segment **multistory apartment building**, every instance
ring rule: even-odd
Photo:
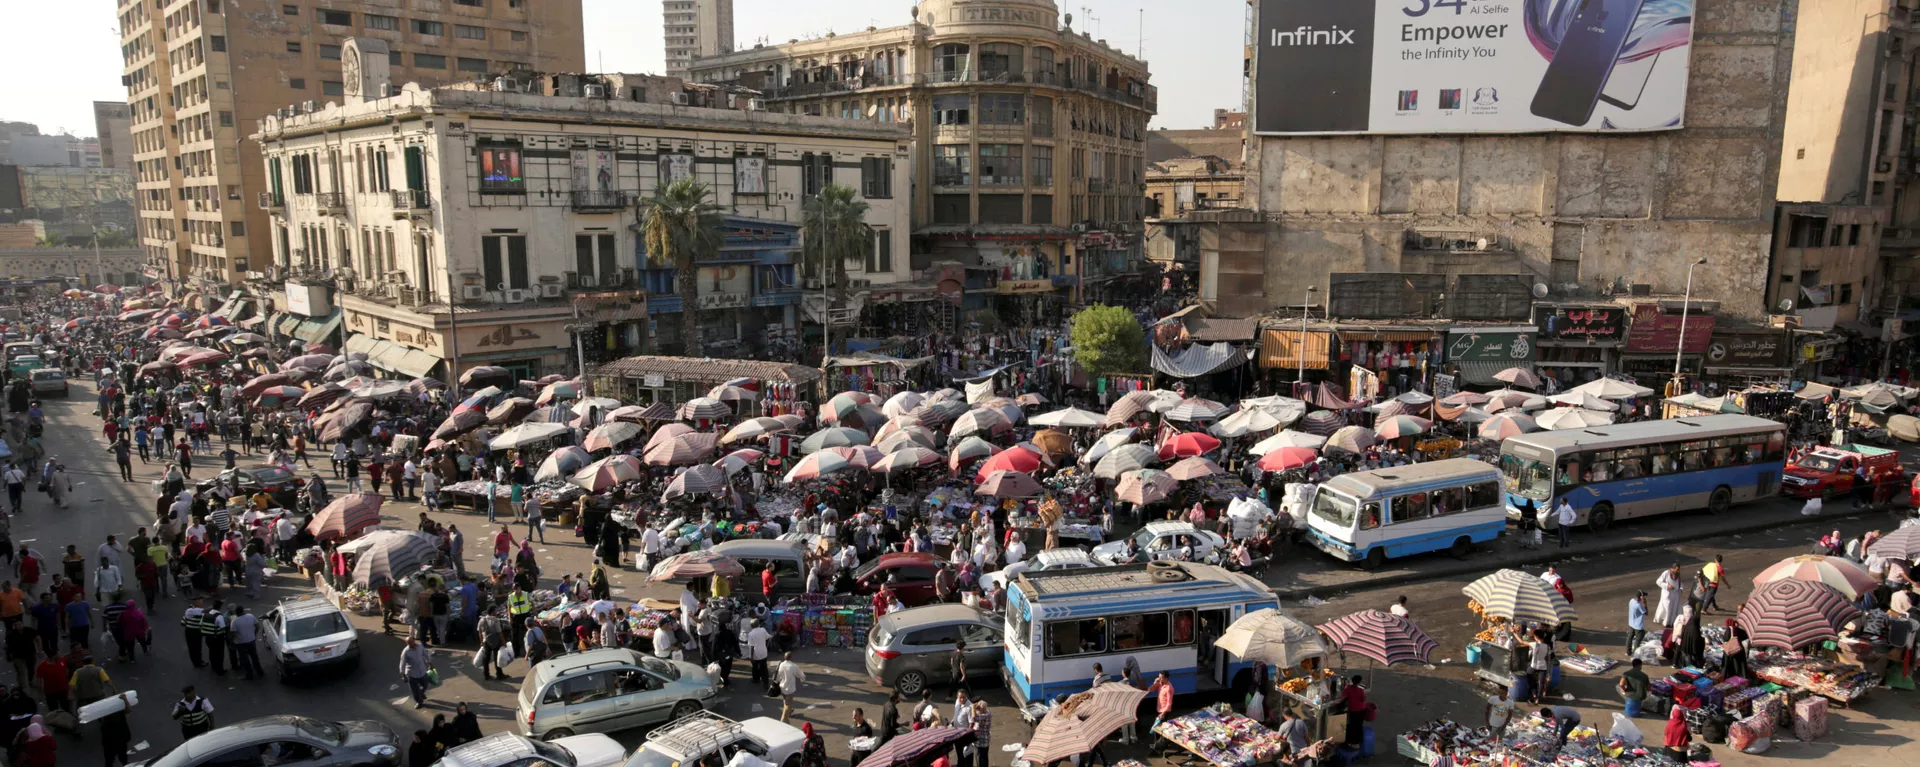
[[[695,59],[729,53],[734,50],[733,0],[663,0],[663,29],[667,75],[684,76]]]
[[[257,143],[246,141],[264,116],[285,108],[305,113],[340,99],[354,63],[343,61],[343,39],[354,35],[383,41],[397,81],[429,85],[479,79],[516,67],[575,72],[584,68],[580,0],[282,0],[270,3],[229,0],[119,0],[118,12],[127,102],[131,109],[140,239],[152,277],[168,280],[176,288],[217,289],[264,265],[272,252],[264,235],[270,218],[255,201],[265,182]]]
[[[1140,262],[1147,125],[1158,107],[1146,62],[1072,28],[1072,14],[1062,15],[1052,0],[921,0],[908,24],[753,48],[695,61],[691,77],[698,82],[733,83],[761,91],[768,110],[911,125],[915,167],[926,169],[912,188],[915,269],[943,261],[994,273],[995,293],[1095,299],[1110,279],[1135,273]]]
[[[665,92],[666,78],[515,73],[492,82],[421,89],[406,85],[386,98],[376,63],[342,104],[300,115],[268,115],[258,135],[272,205],[270,284],[265,331],[314,342],[340,328],[343,349],[367,353],[373,365],[397,374],[454,376],[475,365],[505,366],[524,376],[574,372],[578,358],[591,363],[639,353],[698,351],[715,357],[760,355],[800,343],[803,303],[826,301],[816,282],[809,291],[800,236],[803,203],[831,182],[859,190],[876,236],[868,259],[845,265],[852,287],[861,290],[904,280],[910,223],[904,192],[911,187],[907,130],[892,124],[788,115],[696,104],[710,85]],[[705,183],[723,212],[722,248],[696,262],[693,275],[648,257],[641,231],[645,200],[665,185],[686,177]],[[683,335],[685,312],[696,312],[697,345]]]
[[[127,103],[114,101],[94,101],[93,105],[99,148],[100,167],[111,168],[132,171],[133,155],[131,137],[131,112]]]

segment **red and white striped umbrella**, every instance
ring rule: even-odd
[[[622,421],[610,421],[595,427],[585,438],[583,445],[588,451],[607,450],[636,437],[644,430],[641,425]]]
[[[1425,663],[1439,644],[1409,619],[1378,610],[1365,610],[1322,624],[1318,628],[1337,647],[1344,652],[1361,655],[1386,665],[1407,662]]]
[[[822,451],[808,455],[794,465],[784,477],[784,481],[789,484],[813,479],[854,468],[848,459],[832,451]]]
[[[592,463],[570,477],[570,481],[588,491],[594,493],[603,492],[623,482],[634,480],[643,476],[644,472],[638,461],[629,455],[615,455]]]
[[[916,446],[906,446],[887,454],[883,459],[872,466],[872,470],[880,473],[891,474],[910,469],[936,465],[945,460],[941,454],[928,448]]]
[[[1740,609],[1739,620],[1754,644],[1794,649],[1837,637],[1837,628],[1861,614],[1841,592],[1823,583],[1790,579],[1770,582],[1759,586]]]
[[[662,501],[686,495],[715,493],[727,487],[728,473],[720,467],[709,464],[701,464],[689,468],[675,477],[662,494]]]
[[[718,435],[710,433],[691,433],[677,436],[648,448],[644,451],[644,460],[648,465],[659,466],[689,466],[710,461],[718,445]]]
[[[1858,598],[1860,593],[1876,589],[1880,582],[1857,564],[1843,558],[1818,555],[1799,555],[1782,560],[1759,573],[1753,580],[1756,586],[1783,580],[1797,580],[1822,583],[1835,589],[1851,600]]]
[[[380,510],[385,499],[377,493],[353,493],[337,498],[312,517],[307,527],[308,531],[320,540],[350,537],[367,528],[377,526],[380,522]]]
[[[1164,500],[1177,488],[1177,482],[1168,472],[1151,469],[1140,469],[1121,474],[1115,489],[1115,497],[1119,500],[1142,506]]]

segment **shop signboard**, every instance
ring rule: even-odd
[[[1519,363],[1531,361],[1534,357],[1534,329],[1529,327],[1503,327],[1486,329],[1464,328],[1450,329],[1447,344],[1447,361],[1464,362],[1473,361]]]
[[[1682,314],[1664,314],[1657,305],[1643,304],[1634,309],[1626,337],[1625,350],[1629,353],[1673,353],[1678,345],[1687,354],[1703,354],[1708,347],[1716,324],[1716,316],[1694,313],[1684,316],[1685,338],[1681,344]]]
[[[1551,341],[1601,343],[1619,343],[1626,335],[1626,311],[1624,307],[1572,306],[1542,306],[1536,306],[1536,324],[1541,341]]]
[[[698,272],[698,285],[697,308],[702,310],[746,307],[751,296],[753,268],[751,264],[699,267]]]
[[[1718,367],[1779,368],[1786,364],[1787,343],[1782,332],[1775,330],[1756,332],[1741,332],[1723,331],[1714,334],[1705,353],[1707,366]]]

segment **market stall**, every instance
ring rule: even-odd
[[[1171,742],[1219,767],[1248,767],[1273,761],[1281,752],[1286,741],[1284,737],[1249,718],[1233,713],[1222,705],[1163,721],[1153,731]]]
[[[1754,652],[1750,661],[1751,671],[1756,678],[1786,687],[1804,689],[1844,706],[1849,705],[1880,684],[1882,677],[1856,665],[1834,660],[1829,660],[1794,652],[1761,650]]]

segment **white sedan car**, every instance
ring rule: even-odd
[[[774,767],[798,767],[805,735],[798,728],[767,716],[735,721],[715,713],[702,711],[682,718],[650,732],[644,745],[627,760],[626,767],[723,767],[744,751],[751,758],[744,760],[749,766],[757,762]]]
[[[1108,565],[1121,564],[1129,561],[1127,553],[1129,540],[1151,560],[1176,559],[1184,547],[1192,547],[1192,561],[1205,561],[1218,549],[1224,548],[1225,540],[1214,532],[1200,530],[1190,523],[1179,521],[1156,521],[1148,524],[1129,538],[1105,543],[1095,547],[1092,553],[1095,559]]]
[[[1097,561],[1082,548],[1055,548],[1041,551],[1034,556],[994,572],[981,576],[980,585],[983,592],[990,591],[995,584],[1009,583],[1022,573],[1101,566],[1101,562]]]
[[[345,613],[324,599],[312,595],[298,599],[283,601],[258,619],[259,638],[269,659],[280,667],[282,682],[298,674],[359,665],[360,653],[356,631]]]

